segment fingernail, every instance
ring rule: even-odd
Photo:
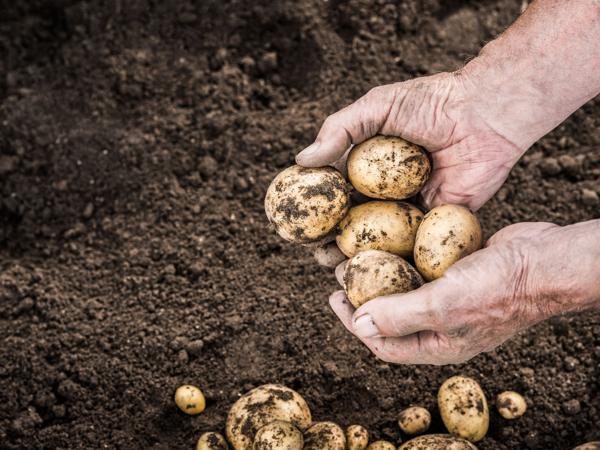
[[[310,145],[300,152],[296,157],[296,161],[300,162],[302,160],[315,154],[318,150],[320,145],[318,142],[314,142],[314,143]]]
[[[379,331],[372,318],[369,314],[364,314],[356,319],[353,326],[355,333],[359,336],[365,338],[370,338],[379,335]]]

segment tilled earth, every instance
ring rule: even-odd
[[[317,419],[366,425],[374,437],[403,441],[395,421],[400,409],[416,402],[433,411],[432,431],[443,430],[435,402],[437,387],[449,376],[461,372],[479,379],[489,399],[508,388],[526,395],[530,408],[523,418],[509,423],[492,410],[490,431],[479,449],[565,449],[600,437],[600,316],[596,312],[554,319],[459,367],[393,366],[377,360],[341,326],[327,305],[327,294],[337,286],[331,271],[317,267],[307,251],[286,244],[268,228],[262,205],[265,188],[276,173],[293,162],[293,155],[312,140],[322,120],[375,85],[458,68],[519,15],[522,0],[444,1],[329,0],[271,1],[32,0],[19,2],[0,0],[0,447],[9,449],[192,448],[202,431],[222,430],[228,409],[241,393],[266,382],[280,382],[303,393]],[[513,171],[505,187],[479,212],[487,235],[508,224],[521,221],[549,221],[566,224],[600,217],[600,101],[596,98],[531,149]],[[182,415],[171,400],[175,388],[184,382],[200,386],[208,396],[207,411],[196,418]]]

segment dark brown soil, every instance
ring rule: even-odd
[[[523,418],[509,423],[492,410],[490,432],[479,449],[565,449],[600,437],[600,316],[590,313],[552,320],[459,367],[391,366],[378,361],[336,320],[325,299],[336,286],[332,273],[315,265],[307,251],[284,243],[268,228],[261,201],[269,182],[315,134],[324,117],[376,85],[458,67],[517,17],[522,0],[444,1],[329,0],[271,1],[31,0],[0,0],[0,421],[0,447],[10,449],[106,448],[191,449],[202,431],[223,430],[228,408],[241,393],[266,382],[280,382],[303,393],[317,419],[366,425],[374,437],[401,442],[396,415],[411,403],[423,404],[433,412],[432,432],[443,430],[435,404],[436,389],[450,374],[465,373],[479,379],[489,399],[509,388],[525,394],[531,407]],[[600,167],[600,102],[597,98],[529,151],[497,196],[480,212],[487,233],[517,221],[552,221],[565,224],[599,217]],[[172,399],[175,388],[184,382],[200,386],[208,396],[206,412],[196,418],[179,413]]]

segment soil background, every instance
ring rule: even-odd
[[[328,307],[327,294],[337,288],[332,271],[316,266],[307,250],[284,243],[267,225],[261,201],[273,175],[293,162],[294,154],[312,141],[323,118],[377,85],[460,67],[520,14],[522,0],[444,1],[329,0],[271,1],[37,0],[0,2],[0,447],[8,449],[176,449],[193,448],[201,431],[222,430],[229,407],[244,392],[265,382],[280,382],[301,392],[318,420],[364,424],[375,438],[404,441],[395,422],[399,411],[413,402],[425,405],[434,413],[433,431],[443,430],[435,402],[436,390],[445,378],[459,372],[479,379],[490,401],[502,390],[517,390],[527,397],[530,408],[523,418],[509,423],[492,408],[489,435],[478,445],[480,449],[566,449],[600,437],[600,318],[597,312],[553,319],[516,337],[498,349],[457,367],[395,366],[378,361],[342,327]],[[479,212],[486,234],[518,221],[549,221],[566,224],[600,217],[600,100],[590,102],[530,150],[513,171],[505,187]],[[207,411],[195,418],[179,413],[172,400],[174,389],[183,382],[200,386],[207,393]]]

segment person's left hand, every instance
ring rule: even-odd
[[[487,242],[486,247],[457,262],[447,270],[443,277],[427,284],[412,292],[373,299],[355,311],[341,290],[330,296],[330,305],[349,331],[356,335],[375,355],[386,362],[409,364],[451,364],[463,362],[482,352],[490,351],[518,332],[550,316],[553,309],[540,294],[540,280],[532,278],[532,261],[537,261],[543,247],[547,247],[548,234],[561,227],[548,223],[517,223],[500,230]],[[338,281],[342,282],[345,261],[335,270]]]

